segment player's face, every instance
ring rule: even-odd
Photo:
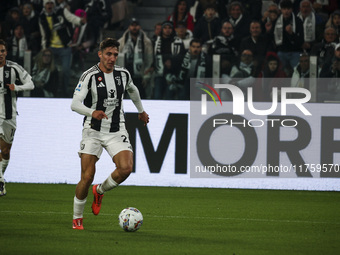
[[[111,73],[113,71],[114,67],[115,64],[118,57],[118,49],[115,47],[109,47],[107,48],[106,48],[102,51],[97,52],[100,59],[100,63],[99,66],[102,71],[107,73]]]
[[[0,45],[0,67],[4,66],[5,64],[7,53],[7,51],[4,45]]]

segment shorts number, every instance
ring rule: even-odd
[[[128,143],[128,139],[125,135],[121,135],[122,138],[123,136],[123,142],[124,142]]]

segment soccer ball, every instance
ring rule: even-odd
[[[118,217],[120,227],[124,230],[128,232],[133,232],[138,230],[141,226],[143,222],[143,216],[141,212],[136,208],[132,207],[129,207],[122,210]]]

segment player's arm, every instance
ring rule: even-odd
[[[22,85],[9,84],[5,84],[10,88],[10,90],[19,92],[20,91],[33,90],[34,88],[34,84],[32,80],[32,78],[28,73],[28,72],[21,67],[22,68],[19,68],[15,66],[12,66],[17,70],[16,73],[20,76],[18,77],[22,84]],[[14,72],[13,68],[12,71]]]
[[[136,107],[138,111],[139,114],[138,115],[139,120],[141,120],[146,126],[149,121],[149,115],[144,111],[141,100],[139,92],[137,87],[131,82],[130,82],[127,88],[127,91],[132,101]]]
[[[76,88],[73,97],[72,101],[71,106],[72,111],[74,111],[80,114],[100,120],[104,118],[108,118],[106,114],[102,111],[96,110],[88,107],[83,104],[84,99],[86,98],[87,94],[89,91],[87,87],[84,83],[79,82],[79,84]]]

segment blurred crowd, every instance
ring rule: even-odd
[[[8,1],[4,0],[1,5],[0,38],[7,41],[10,48],[8,58],[24,66],[25,51],[31,52],[31,73],[36,87],[30,96],[41,97],[71,97],[73,85],[70,81],[70,75],[84,72],[84,63],[88,54],[96,52],[104,29],[111,30],[122,29],[122,21],[127,21],[127,28],[120,38],[120,57],[118,63],[129,70],[140,92],[142,99],[190,100],[190,78],[221,78],[224,82],[236,85],[246,92],[248,87],[252,87],[254,101],[271,101],[273,87],[291,86],[310,89],[310,78],[320,78],[316,85],[317,102],[340,101],[340,70],[340,1],[336,0],[199,0],[174,0],[173,11],[155,24],[153,28],[143,26],[142,20],[129,17],[127,9],[127,0],[26,0]],[[129,1],[135,5],[142,5],[143,1]],[[284,83],[277,82],[280,78],[286,78]],[[229,95],[225,94],[222,99],[229,100]]]

